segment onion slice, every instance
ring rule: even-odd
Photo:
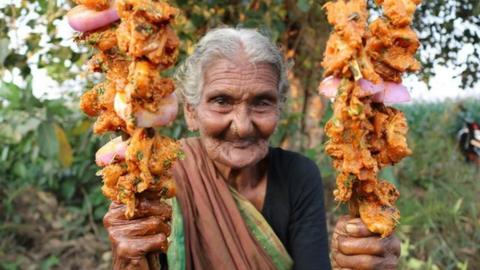
[[[167,125],[171,123],[175,118],[178,112],[178,101],[177,96],[173,93],[166,97],[162,99],[157,108],[157,111],[151,112],[147,110],[142,108],[137,108],[134,113],[131,107],[127,102],[126,95],[125,93],[117,92],[114,99],[114,109],[118,116],[127,122],[132,114],[135,118],[135,125],[141,128],[158,127]]]
[[[359,84],[361,88],[364,92],[364,96],[368,96],[373,95],[382,91],[385,89],[385,84],[382,82],[375,84],[372,82],[368,80],[364,79],[360,79],[359,82]]]
[[[91,10],[86,7],[82,5],[78,5],[71,9],[67,14],[68,22],[71,27],[75,30],[81,32],[85,32],[94,30],[110,24],[118,20],[119,16],[117,10],[113,7],[100,11]]]
[[[376,102],[391,103],[389,104],[396,103],[403,103],[411,101],[411,97],[407,89],[404,85],[396,83],[390,82],[385,82],[385,90],[380,92],[379,92],[373,96],[373,101]]]
[[[164,98],[161,103],[156,112],[151,112],[147,110],[143,109],[139,110],[140,111],[135,112],[136,123],[138,127],[146,128],[151,127],[158,127],[167,125],[171,123],[176,117],[178,110],[178,102],[177,97],[174,92],[172,94]]]
[[[126,94],[122,92],[118,92],[115,94],[114,101],[114,110],[119,117],[125,121],[127,121],[128,120],[130,115],[132,115],[132,109],[129,105],[126,100]]]
[[[329,98],[335,98],[339,87],[340,85],[340,79],[333,76],[330,76],[326,78],[320,83],[318,88],[319,94],[323,95]]]
[[[106,166],[111,164],[117,160],[124,160],[125,158],[126,150],[128,145],[128,141],[123,141],[121,136],[120,136],[110,141],[102,147],[96,152],[95,159],[97,166]]]

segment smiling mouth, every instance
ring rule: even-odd
[[[252,145],[253,143],[254,145],[254,141],[250,140],[242,140],[240,141],[232,141],[231,144],[233,147],[238,148],[246,148]]]

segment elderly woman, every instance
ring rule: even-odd
[[[177,196],[173,203],[173,216],[171,242],[167,254],[161,254],[162,267],[173,269],[331,269],[330,253],[334,269],[396,269],[400,247],[398,239],[393,236],[383,239],[369,232],[360,219],[341,217],[337,223],[329,250],[321,177],[316,164],[302,155],[279,148],[269,147],[269,139],[275,131],[288,87],[285,62],[278,48],[267,38],[254,30],[244,29],[221,28],[209,32],[199,41],[194,52],[177,71],[178,93],[183,100],[186,121],[190,130],[199,132],[199,137],[181,140],[186,159],[175,163],[174,174],[178,187]],[[113,203],[103,221],[112,242],[115,269],[138,269],[147,264],[146,254],[158,252],[165,242],[165,236],[156,231],[162,210],[155,201],[144,198],[139,204],[141,215],[132,220],[124,220],[124,206]]]

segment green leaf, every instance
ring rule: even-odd
[[[4,62],[6,58],[10,52],[9,47],[8,49],[9,43],[9,39],[7,38],[4,38],[0,39],[0,67],[3,67]]]
[[[50,257],[41,263],[40,268],[41,270],[45,270],[52,269],[52,268],[60,263],[60,261],[57,256],[51,255]]]
[[[38,143],[40,149],[40,153],[47,158],[52,159],[56,159],[59,152],[59,144],[55,133],[55,129],[53,124],[48,122],[44,122],[39,126],[38,133],[38,139],[37,143]]]
[[[54,128],[56,137],[59,147],[59,155],[58,157],[61,164],[64,168],[69,168],[71,165],[73,161],[73,153],[72,148],[68,140],[64,130],[56,123],[53,124]]]
[[[45,13],[48,7],[48,0],[38,0],[39,6],[40,8],[39,13],[41,14]]]
[[[61,185],[61,190],[62,194],[65,198],[69,200],[73,198],[73,196],[75,193],[76,188],[75,184],[71,183],[72,182],[63,181]]]
[[[21,90],[19,87],[12,83],[2,82],[0,86],[0,98],[2,98],[6,100],[10,103],[11,106],[16,107],[21,104]]]
[[[13,167],[13,172],[15,176],[21,178],[19,179],[24,179],[26,177],[27,173],[27,169],[24,163],[20,161],[18,162],[16,162]]]
[[[297,7],[303,12],[308,12],[310,10],[311,6],[310,1],[308,0],[298,0],[297,3]]]

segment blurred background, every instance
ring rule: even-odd
[[[91,131],[92,120],[83,115],[78,107],[79,96],[102,78],[86,73],[85,62],[93,54],[90,49],[77,46],[74,41],[75,34],[69,27],[63,15],[74,3],[62,0],[0,0],[0,269],[108,269],[111,257],[108,240],[101,221],[109,203],[100,192],[101,180],[95,174],[98,169],[94,163],[94,152],[110,138],[94,136]],[[413,98],[411,103],[399,106],[406,114],[410,126],[409,143],[415,153],[396,166],[382,171],[382,177],[395,183],[402,192],[398,204],[402,214],[398,234],[402,241],[401,269],[480,269],[480,162],[474,148],[461,149],[471,139],[464,134],[473,134],[467,129],[460,138],[458,133],[475,121],[480,121],[480,2],[476,0],[425,0],[416,14],[415,25],[423,45],[417,57],[423,62],[423,71],[405,78],[404,83],[409,89]],[[210,28],[222,25],[234,25],[259,28],[281,46],[286,56],[296,64],[290,74],[291,90],[281,123],[271,143],[301,152],[318,162],[324,178],[329,222],[333,223],[345,210],[334,202],[331,194],[336,182],[329,158],[323,153],[323,126],[331,114],[330,102],[318,96],[315,91],[323,73],[319,65],[330,30],[321,7],[325,1],[302,0],[203,1],[181,0],[171,2],[183,11],[175,26],[183,44],[180,61],[191,52],[196,41]],[[171,136],[178,138],[188,135],[181,115],[168,131]],[[370,3],[372,15],[380,14]]]

